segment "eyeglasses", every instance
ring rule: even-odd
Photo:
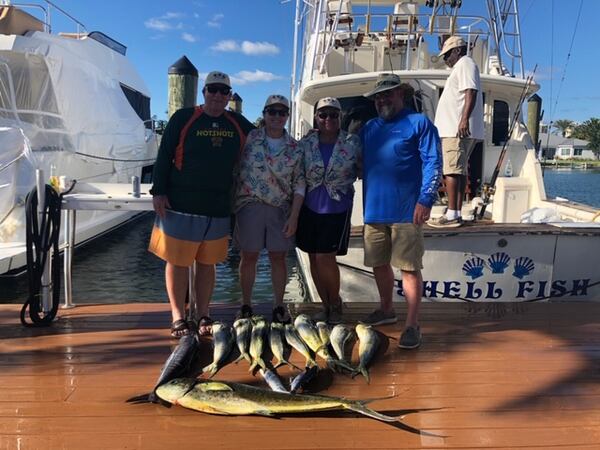
[[[210,86],[206,86],[206,90],[210,93],[215,95],[218,91],[221,95],[225,96],[230,94],[231,90],[231,88],[225,86],[219,87],[221,86],[214,86],[208,85]]]
[[[288,110],[280,109],[266,109],[265,111],[269,116],[273,116],[272,117],[277,115],[281,117],[285,117],[289,114]]]
[[[339,117],[339,113],[337,112],[320,112],[319,114],[318,112],[318,117],[323,120],[326,120],[328,117],[332,119],[338,119]]]

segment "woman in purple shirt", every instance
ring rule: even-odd
[[[341,104],[336,98],[328,97],[320,100],[317,104],[315,118],[317,129],[309,132],[299,143],[304,153],[304,163],[307,192],[299,217],[296,241],[298,247],[309,254],[311,274],[323,304],[323,310],[313,318],[339,324],[342,319],[342,301],[339,295],[340,285],[340,275],[336,260],[336,255],[346,255],[348,246],[351,214],[354,191],[353,184],[359,173],[361,157],[361,144],[359,138],[340,129],[341,119]]]

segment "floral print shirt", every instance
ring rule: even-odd
[[[353,189],[353,184],[360,172],[362,161],[362,146],[358,136],[340,130],[330,161],[326,170],[319,148],[319,134],[317,130],[313,130],[300,140],[299,145],[302,149],[304,154],[304,165],[306,182],[308,193],[323,183],[331,199],[339,201],[341,197],[340,193],[345,194]]]
[[[291,206],[295,191],[304,193],[305,184],[302,152],[297,142],[285,131],[283,137],[283,143],[278,149],[272,150],[267,139],[266,130],[262,128],[251,131],[248,136],[239,163],[239,174],[235,200],[234,211],[237,211],[248,203],[259,202],[282,208],[287,212]]]

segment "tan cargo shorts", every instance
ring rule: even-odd
[[[423,268],[422,260],[424,253],[424,245],[422,227],[411,223],[397,223],[395,224],[365,224],[363,236],[364,242],[364,265],[368,267],[377,267],[389,264],[401,270],[410,271],[415,271]]]
[[[441,138],[443,158],[443,175],[467,175],[468,161],[471,153],[479,140],[471,138],[445,137]]]

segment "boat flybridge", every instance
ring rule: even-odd
[[[521,106],[526,98],[539,106],[538,86],[526,72],[523,62],[518,0],[467,2],[456,0],[420,0],[404,1],[366,0],[298,0],[296,10],[292,88],[293,104],[291,131],[297,139],[313,127],[314,108],[320,97],[333,96],[340,99],[344,112],[342,128],[375,116],[374,106],[362,95],[373,88],[378,74],[393,72],[413,88],[415,93],[405,99],[412,108],[425,114],[433,121],[437,104],[449,72],[442,58],[437,57],[444,40],[451,35],[461,35],[468,43],[469,52],[479,67],[484,100],[485,140],[475,148],[469,162],[468,189],[462,217],[474,219],[461,228],[449,230],[425,228],[424,298],[434,301],[466,301],[470,302],[564,300],[600,300],[600,213],[594,208],[571,202],[560,202],[546,198],[541,168],[536,149],[539,113],[528,129],[522,118]],[[342,298],[348,301],[378,300],[378,296],[371,269],[362,264],[362,237],[358,227],[362,224],[362,186],[358,180],[351,223],[358,232],[352,234],[348,256],[337,258],[342,274]],[[444,205],[434,205],[432,216],[442,215]],[[401,277],[398,271],[397,301],[402,299]],[[318,299],[313,283],[308,281],[311,297]],[[308,267],[308,258],[300,252],[302,268]]]
[[[46,177],[69,186],[71,180],[76,179],[78,192],[95,183],[130,183],[131,177],[136,176],[149,183],[158,146],[158,142],[152,126],[149,90],[127,57],[125,46],[101,32],[87,32],[83,24],[49,1],[23,4],[0,2],[0,274],[18,271],[25,265],[25,196],[35,185],[35,169],[41,169]],[[132,212],[110,211],[81,211],[77,217],[76,243],[87,240],[115,227],[131,217]],[[71,23],[76,32],[52,34],[51,11],[53,20],[61,19]]]

